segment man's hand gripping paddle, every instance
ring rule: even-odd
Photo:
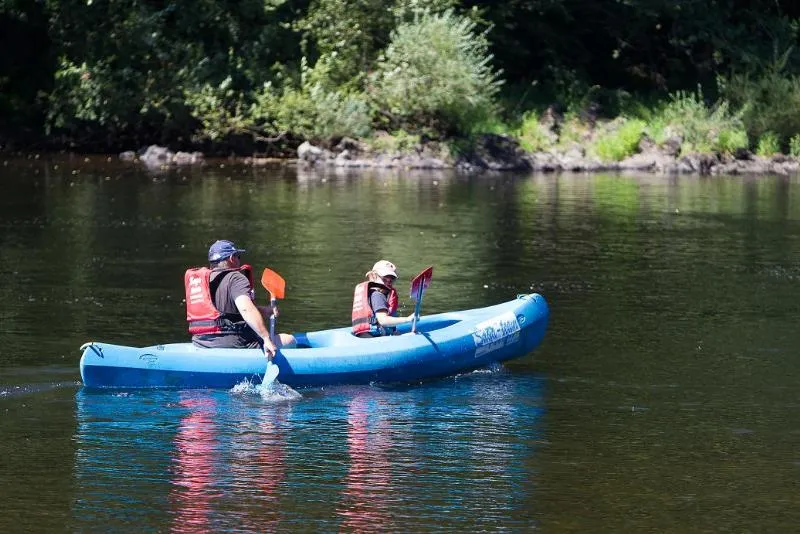
[[[415,310],[415,314],[413,319],[411,332],[415,334],[417,321],[419,320],[420,314],[421,303],[423,295],[430,283],[432,278],[433,266],[430,266],[411,280],[410,297],[416,299]]]
[[[276,320],[274,312],[276,300],[284,298],[285,294],[285,280],[277,273],[265,267],[261,279],[262,285],[269,294],[270,298],[270,304],[273,310],[270,320],[270,338],[274,344],[275,334],[275,326]],[[262,381],[262,386],[268,386],[272,384],[279,374],[279,368],[272,360],[268,358],[264,377]]]

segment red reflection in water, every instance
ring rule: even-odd
[[[240,518],[240,529],[245,532],[276,532],[282,516],[280,504],[280,488],[286,477],[285,457],[286,447],[282,428],[285,414],[280,415],[265,409],[259,428],[253,429],[251,423],[244,422],[232,444],[234,457],[232,469],[235,480],[234,488],[237,505],[242,508]]]
[[[357,396],[350,403],[348,418],[348,447],[350,458],[350,466],[345,480],[346,486],[337,513],[344,518],[342,531],[373,532],[391,531],[387,499],[391,490],[391,465],[388,453],[391,446],[391,440],[389,424],[377,414],[372,414],[374,423],[370,428],[370,404],[364,396]]]
[[[281,426],[274,421],[264,421],[261,428],[262,432],[263,446],[259,448],[259,455],[261,470],[259,480],[261,489],[267,504],[272,506],[272,510],[278,515],[279,511],[278,505],[280,500],[279,488],[284,481],[286,474],[285,463],[286,447],[284,438],[281,431]]]
[[[212,398],[185,398],[180,401],[180,406],[191,409],[190,413],[182,419],[175,441],[175,448],[173,489],[170,496],[175,512],[175,518],[171,532],[209,532],[209,514],[211,501],[216,495],[212,493],[213,483],[212,473],[214,462],[214,452],[216,445],[215,428],[213,416],[216,405]]]

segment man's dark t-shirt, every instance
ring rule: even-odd
[[[240,314],[234,302],[240,295],[250,295],[250,283],[245,275],[237,271],[226,272],[216,291],[211,295],[215,305],[222,314]],[[208,348],[259,348],[261,342],[260,338],[247,324],[241,333],[221,334],[206,334],[192,336],[193,344]],[[222,273],[212,271],[211,278],[212,289],[217,277]]]

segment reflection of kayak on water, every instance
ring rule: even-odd
[[[543,461],[539,449],[548,447],[544,425],[547,379],[530,373],[485,373],[469,373],[457,379],[424,384],[413,388],[379,388],[364,386],[336,386],[305,392],[310,402],[265,403],[258,395],[238,395],[226,389],[156,390],[103,390],[80,387],[75,393],[75,419],[72,505],[69,532],[93,532],[101,522],[110,531],[146,530],[156,532],[291,532],[306,524],[321,532],[430,531],[430,517],[440,517],[443,506],[447,506],[449,523],[479,525],[474,530],[491,531],[504,524],[512,531],[525,532],[535,523],[537,506],[520,506],[520,492],[542,481],[535,468]],[[325,505],[312,510],[303,504],[311,501]]]
[[[393,451],[392,436],[396,430],[391,427],[391,422],[380,402],[371,404],[364,395],[356,395],[351,401],[348,409],[347,442],[350,461],[340,502],[336,513],[342,517],[345,530],[351,532],[369,532],[379,525],[381,531],[391,532],[396,530],[393,526],[390,501],[397,496],[392,483],[392,473],[393,467],[389,451]]]
[[[421,317],[416,326],[417,334],[409,334],[410,325],[401,325],[398,329],[402,335],[366,339],[353,336],[349,327],[297,334],[298,348],[280,350],[274,361],[280,369],[279,381],[290,386],[319,386],[337,384],[412,382],[461,373],[526,355],[542,342],[550,311],[542,295],[528,294],[504,303],[488,307]],[[216,349],[200,348],[188,343],[175,343],[139,348],[96,342],[84,343],[80,366],[84,386],[126,388],[171,387],[178,388],[230,388],[246,379],[259,383],[265,372],[265,359],[260,349]]]
[[[274,532],[283,511],[277,504],[286,474],[286,433],[290,427],[291,404],[267,404],[248,396],[235,395],[223,390],[196,390],[104,391],[82,388],[75,394],[77,427],[74,437],[76,450],[73,474],[76,487],[72,531],[92,531],[101,520],[108,531],[128,531],[130,525],[147,525],[146,531],[179,533],[240,531],[251,532]],[[262,507],[263,502],[275,505]]]

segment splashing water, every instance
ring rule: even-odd
[[[287,385],[278,382],[274,382],[267,386],[260,385],[256,386],[256,390],[264,400],[275,402],[297,400],[303,397],[301,394]]]
[[[502,373],[506,370],[502,363],[496,362],[492,362],[488,367],[476,369],[468,372],[463,373],[459,373],[453,376],[454,379],[457,380],[464,378],[468,378],[473,377],[477,375],[481,375],[485,374],[489,375]]]
[[[301,394],[287,385],[281,383],[276,381],[268,385],[256,384],[247,379],[237,384],[231,389],[231,393],[239,395],[260,395],[265,401],[276,402],[296,400],[302,398]]]

